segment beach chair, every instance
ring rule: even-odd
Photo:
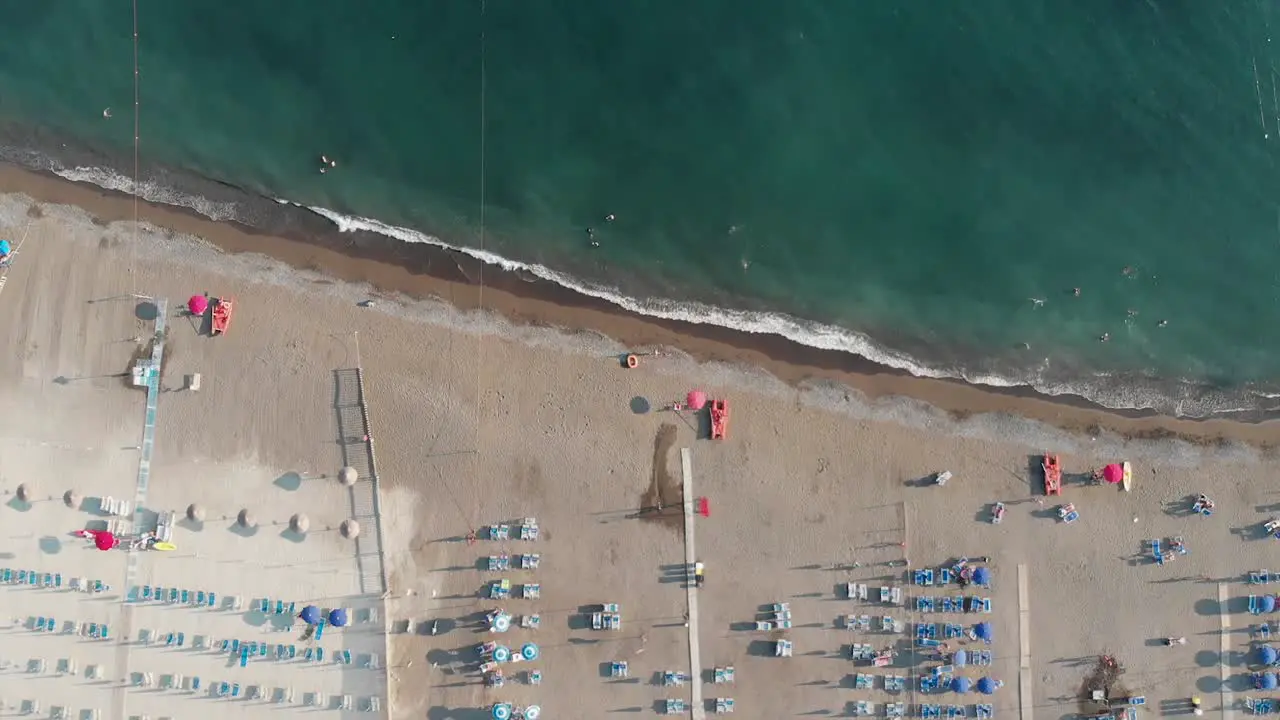
[[[335,655],[335,661],[345,665],[351,665],[351,653],[349,649],[345,649]]]
[[[1162,551],[1161,540],[1159,539],[1153,539],[1150,542],[1152,556],[1157,565],[1163,565],[1166,560],[1165,556]]]
[[[204,590],[200,590],[196,592],[194,604],[198,606],[204,606],[206,603],[206,594]]]
[[[939,678],[932,675],[926,674],[920,676],[919,683],[919,691],[922,693],[933,693],[938,692],[939,686]]]
[[[54,578],[54,587],[57,589],[61,589],[62,585],[62,575],[59,573],[55,573]]]
[[[500,524],[496,525],[490,525],[488,531],[489,540],[502,541],[508,540],[510,536],[510,527],[505,524]]]
[[[664,714],[670,715],[683,714],[686,712],[686,703],[681,699],[666,699],[664,706]]]
[[[1269,640],[1271,637],[1271,630],[1270,623],[1264,623],[1260,625],[1251,626],[1251,635],[1256,638],[1262,640]]]
[[[314,648],[309,647],[305,649],[304,656],[304,661],[313,661],[315,653]]]
[[[715,667],[713,674],[713,682],[716,684],[723,684],[735,682],[735,670],[733,666],[727,666],[723,667]]]
[[[936,624],[930,623],[922,623],[916,625],[916,634],[917,638],[937,638],[937,628]]]
[[[944,639],[962,638],[965,633],[963,626],[955,623],[948,623],[944,625]]]
[[[1071,524],[1078,520],[1080,516],[1073,503],[1068,503],[1057,508],[1059,519],[1066,524]]]
[[[54,577],[52,573],[45,573],[43,577],[42,583],[42,587],[52,587]]]
[[[686,679],[683,673],[676,671],[665,671],[662,676],[662,685],[665,687],[684,686]]]
[[[915,584],[922,586],[932,586],[934,583],[934,573],[932,569],[917,569],[914,573]]]
[[[97,623],[90,622],[87,627],[87,633],[89,637],[94,638],[98,638],[99,632]]]
[[[7,583],[13,583],[13,570],[9,568],[5,568],[0,571],[0,582]]]
[[[216,593],[209,592],[207,598],[207,607],[211,608],[216,607],[217,601],[217,597]]]
[[[318,647],[316,650],[316,662],[324,662],[325,653],[324,648]]]
[[[733,698],[715,698],[715,714],[728,714],[734,712],[735,703]]]
[[[143,585],[140,596],[142,600],[151,600],[153,597],[152,587],[148,585]]]
[[[268,643],[264,642],[259,644],[258,649],[258,653],[259,657],[268,657]]]
[[[610,676],[614,678],[623,678],[627,677],[629,673],[627,661],[613,661],[610,665]]]
[[[985,614],[990,614],[992,611],[992,602],[991,598],[987,597],[988,598],[980,598],[979,600],[981,612]]]
[[[983,704],[975,704],[975,717],[979,720],[991,720],[994,715],[994,706],[991,704]]]
[[[247,667],[248,660],[249,654],[249,649],[247,645],[246,645],[241,648],[239,662],[241,668]]]
[[[530,583],[522,585],[522,597],[525,599],[536,599],[540,597],[540,584],[536,583]]]
[[[884,687],[887,692],[901,692],[905,690],[906,684],[905,676],[893,674],[884,676]]]
[[[870,690],[874,688],[874,675],[862,673],[857,673],[855,676],[855,689],[860,690]]]
[[[175,603],[178,601],[180,594],[178,588],[170,588],[168,595],[168,601],[170,604]]]
[[[864,700],[860,700],[855,703],[854,715],[861,717],[874,717],[877,713],[876,703]]]
[[[979,650],[971,652],[970,657],[973,664],[980,666],[988,666],[992,665],[993,659],[992,650]]]
[[[916,644],[918,647],[929,648],[937,648],[941,645],[938,640],[930,638],[917,638]]]
[[[238,683],[233,683],[231,691],[231,697],[235,698],[240,695],[241,688]]]
[[[290,660],[295,659],[297,654],[296,645],[288,645],[288,656]]]
[[[317,641],[321,639],[323,635],[326,625],[325,619],[321,618],[316,625],[315,638]]]
[[[202,683],[200,676],[193,676],[191,680],[191,684],[190,689],[193,691],[198,691],[201,689]]]
[[[945,596],[941,598],[941,612],[946,613],[952,613],[957,611],[951,598]]]
[[[181,590],[180,600],[182,604],[190,604],[190,591],[186,589]]]
[[[902,605],[903,601],[902,590],[900,587],[892,587],[890,590],[890,604],[895,605]]]
[[[1258,615],[1262,614],[1262,609],[1260,600],[1258,596],[1254,594],[1250,594],[1248,597],[1248,610],[1251,614]]]
[[[885,714],[886,718],[904,718],[906,713],[906,704],[902,702],[896,703],[888,703],[885,707]]]
[[[540,565],[540,554],[534,553],[524,553],[519,556],[520,569],[525,570],[536,570]]]
[[[916,608],[918,612],[931,613],[935,611],[936,598],[929,596],[922,596],[916,598]]]
[[[270,610],[270,599],[264,598],[260,600],[259,609],[263,614],[267,614]]]
[[[950,569],[946,567],[938,569],[938,585],[948,585],[952,580],[952,573]]]
[[[937,704],[922,704],[920,707],[920,717],[926,720],[929,720],[941,717],[941,706]]]
[[[953,705],[955,704],[946,706],[945,713],[948,720],[958,720],[966,717],[966,708],[962,705]]]
[[[179,647],[183,647],[185,642],[185,632],[178,632],[177,635],[176,645]]]
[[[282,600],[277,600],[275,606],[275,615],[282,615],[285,613],[286,607]]]
[[[535,614],[521,616],[520,621],[520,627],[528,629],[538,629],[540,626],[540,615]]]
[[[881,603],[888,604],[891,602],[891,588],[887,586],[881,586],[879,589],[879,597]]]
[[[1271,576],[1268,570],[1262,569],[1263,570],[1251,571],[1250,570],[1248,582],[1251,584],[1267,584],[1271,582]]]
[[[788,640],[779,640],[775,642],[775,657],[791,657],[793,654],[793,643]]]
[[[176,637],[175,633],[171,632],[167,634],[165,644],[167,646],[171,646],[174,644]]]

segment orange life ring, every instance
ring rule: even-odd
[[[626,364],[627,368],[634,369],[638,367],[639,363],[638,357],[634,354],[628,354],[626,357]]]

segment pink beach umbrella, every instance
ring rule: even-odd
[[[1106,482],[1112,484],[1118,484],[1122,482],[1124,473],[1122,464],[1114,463],[1104,467],[1103,472],[1103,477]]]
[[[112,533],[104,531],[94,533],[95,544],[98,550],[107,551],[116,547],[118,543],[117,539]]]
[[[189,311],[194,315],[202,315],[208,310],[208,298],[203,295],[194,295],[189,298],[188,307]]]
[[[687,400],[688,407],[694,410],[700,410],[707,404],[707,397],[706,393],[700,390],[693,390],[688,393]]]

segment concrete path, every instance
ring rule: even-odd
[[[685,555],[688,577],[687,585],[688,607],[688,627],[690,660],[692,717],[696,720],[701,720],[705,717],[699,644],[698,623],[698,612],[696,584],[692,574],[696,562],[695,533],[696,518],[692,479],[691,452],[690,448],[681,448],[685,534]]]
[[[1230,687],[1229,680],[1231,672],[1228,666],[1228,661],[1230,652],[1231,622],[1228,610],[1229,600],[1229,583],[1219,583],[1218,590],[1218,596],[1221,628],[1219,657],[1221,686],[1221,711],[1223,720],[1230,720],[1233,715],[1234,697]]]
[[[1032,720],[1034,703],[1033,690],[1033,678],[1031,664],[1030,633],[1030,617],[1028,583],[1028,572],[1026,564],[1018,564],[1017,569],[1018,591],[1020,659],[1019,670],[1020,720]]]

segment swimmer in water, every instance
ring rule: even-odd
[[[1168,324],[1168,320],[1160,320],[1157,326],[1162,328],[1167,326]]]
[[[1035,307],[1039,307],[1044,305],[1046,299],[1032,298],[1027,298],[1032,302]]]
[[[103,118],[108,119],[112,117],[112,112],[110,107],[108,107],[103,110]]]
[[[1081,295],[1081,288],[1077,287],[1073,288],[1073,293],[1075,297],[1080,297]]]
[[[1138,315],[1138,311],[1135,309],[1131,308],[1127,310],[1127,314],[1130,318],[1134,317]]]
[[[609,213],[605,218],[606,222],[613,222],[616,218],[615,214]]]
[[[1099,337],[1099,341],[1104,343],[1108,341],[1110,337],[1109,333],[1105,332]]]
[[[586,231],[591,247],[596,248],[600,247],[600,243],[596,238],[594,232],[594,228],[590,227],[586,227]]]

